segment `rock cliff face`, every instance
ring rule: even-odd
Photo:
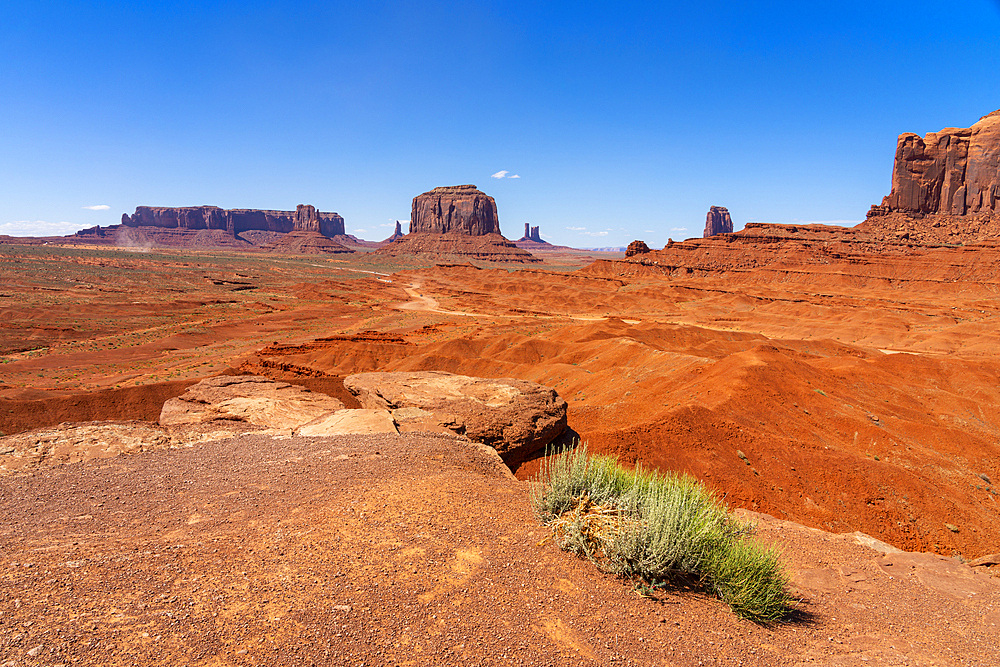
[[[884,198],[881,206],[873,206],[869,217],[898,212],[921,214],[968,215],[984,212],[1000,212],[1000,109],[985,116],[969,128],[946,128],[938,132],[926,134],[923,138],[914,133],[903,133],[898,139],[892,178],[892,191]]]
[[[399,221],[396,221],[395,225],[395,229],[392,235],[383,241],[382,243],[388,243],[400,238],[404,236],[401,229],[401,225]]]
[[[531,227],[529,223],[525,223],[524,234],[521,238],[517,240],[517,243],[524,242],[531,242],[540,244],[551,245],[546,241],[542,240],[540,236],[540,226],[535,226]]]
[[[733,224],[727,208],[723,207],[711,206],[707,214],[703,238],[708,238],[717,234],[733,232]]]
[[[317,231],[328,237],[343,235],[345,230],[343,217],[336,213],[323,213],[315,210],[314,206],[300,205],[296,211],[287,211],[244,209],[223,209],[213,206],[185,207],[159,207],[139,206],[133,215],[122,214],[122,224],[129,227],[155,227],[169,229],[208,230],[223,230],[234,236],[248,230],[256,230],[287,233],[295,229],[302,231]],[[298,228],[298,224],[312,225],[310,229]]]
[[[458,233],[474,236],[500,233],[496,204],[493,198],[478,190],[475,185],[461,185],[457,186],[439,187],[413,198],[409,233]]]
[[[638,240],[634,240],[628,246],[625,254],[626,258],[641,254],[649,253],[650,249],[645,242]]]

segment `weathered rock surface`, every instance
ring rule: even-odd
[[[322,213],[307,205],[300,205],[296,211],[288,211],[245,209],[224,209],[214,206],[180,207],[161,207],[139,206],[133,215],[122,214],[122,224],[127,227],[151,227],[196,230],[210,229],[227,231],[232,237],[249,230],[257,230],[279,232],[289,232],[295,229],[306,231],[316,231],[328,237],[343,235],[345,230],[343,217],[336,213]],[[306,215],[300,221],[299,215]]]
[[[96,422],[79,424],[67,424],[45,429],[40,429],[0,438],[0,473],[48,465],[55,465],[169,447],[172,441],[166,430],[155,425],[141,422]]]
[[[477,189],[475,185],[461,185],[455,186],[439,187],[413,198],[409,233],[447,233],[452,232],[475,236],[501,233],[495,200]]]
[[[551,245],[547,242],[540,238],[540,226],[529,226],[530,223],[525,223],[524,231],[524,235],[516,241],[519,243],[522,242],[531,242],[540,244]]]
[[[217,421],[245,422],[257,426],[279,429],[296,429],[324,415],[344,408],[343,403],[336,398],[309,391],[302,387],[257,376],[219,376],[204,380],[190,387],[182,396],[165,401],[159,420],[161,425],[195,424]]]
[[[516,464],[563,433],[566,427],[566,403],[555,391],[532,382],[510,378],[494,379],[475,378],[438,371],[417,372],[379,372],[347,376],[344,385],[366,408],[395,410],[402,408],[416,408],[433,413],[439,424],[474,441],[493,447],[509,465]]]
[[[626,250],[626,257],[629,257],[650,252],[650,248],[642,240],[635,240],[630,243]]]
[[[355,434],[388,433],[398,433],[396,424],[391,413],[386,410],[360,409],[341,409],[322,416],[302,426],[296,430],[296,435],[311,436],[321,436]]]
[[[384,240],[383,243],[388,243],[401,238],[404,236],[401,229],[401,225],[399,221],[396,221],[394,231],[392,235]]]
[[[926,134],[923,138],[913,133],[902,133],[898,139],[892,178],[892,188],[890,194],[884,198],[881,206],[873,207],[870,216],[894,212],[929,214],[964,215],[1000,211],[1000,109],[985,116],[969,128],[947,128]]]
[[[703,235],[704,239],[721,233],[733,233],[733,224],[728,209],[724,207],[711,206],[706,216],[706,223]]]
[[[170,448],[187,447],[206,442],[232,437],[236,434],[256,429],[247,425],[228,423],[223,427],[200,424],[192,424],[175,427],[165,427],[142,421],[94,421],[88,422],[62,423],[56,426],[28,431],[0,438],[0,475],[74,463]]]

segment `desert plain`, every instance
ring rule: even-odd
[[[541,249],[532,264],[382,254],[288,255],[219,250],[0,244],[0,431],[4,432],[0,499],[0,664],[281,664],[994,665],[1000,613],[998,478],[1000,474],[996,247],[987,240],[964,243],[902,241],[878,219],[862,229],[762,226],[636,255]],[[24,440],[66,422],[115,422],[134,430],[156,422],[164,402],[206,377],[251,374],[300,385],[358,407],[342,380],[355,372],[428,370],[479,377],[529,380],[554,390],[569,404],[563,444],[582,442],[625,463],[692,474],[757,526],[759,539],[782,547],[796,604],[784,622],[766,627],[737,618],[717,599],[679,585],[649,596],[555,547],[529,509],[528,490],[545,450],[508,466],[456,437],[438,433],[316,437],[255,431],[120,455],[118,450],[55,455]]]

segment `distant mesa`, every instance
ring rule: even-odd
[[[720,234],[733,232],[733,224],[728,209],[725,207],[711,206],[707,214],[703,238],[708,238]]]
[[[453,256],[484,261],[512,263],[539,262],[539,260],[501,235],[496,205],[493,198],[478,190],[475,185],[457,185],[437,188],[414,197],[412,205],[409,232],[403,236],[397,223],[397,233],[389,243],[377,250],[377,254],[396,256],[408,255]]]
[[[649,253],[650,249],[644,241],[638,240],[633,240],[626,249],[625,254],[626,257],[630,257],[641,254]]]
[[[294,211],[243,209],[224,209],[214,206],[182,207],[161,207],[139,206],[133,215],[122,214],[122,224],[129,227],[155,227],[167,229],[206,230],[220,230],[228,232],[234,237],[246,231],[255,230],[285,233],[298,229],[302,231],[316,231],[330,238],[346,234],[344,220],[338,213],[319,213],[313,206],[301,205]],[[307,230],[303,225],[311,227]]]
[[[344,219],[338,213],[318,211],[314,206],[302,204],[293,211],[247,209],[224,209],[214,206],[174,207],[139,206],[132,215],[122,214],[122,225],[89,228],[68,236],[33,240],[83,244],[111,245],[121,247],[138,247],[225,248],[239,250],[262,250],[274,252],[338,253],[353,252],[353,248],[378,247],[376,243],[365,242],[345,233]]]

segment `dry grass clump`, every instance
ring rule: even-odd
[[[531,492],[531,501],[539,519],[551,528],[553,538],[561,548],[593,561],[601,569],[633,580],[645,587],[661,586],[680,579],[695,579],[706,589],[727,603],[738,615],[760,623],[775,622],[787,613],[790,600],[786,590],[788,580],[776,549],[765,547],[750,538],[751,527],[730,517],[726,507],[699,482],[686,475],[663,474],[642,469],[626,470],[613,457],[589,456],[584,446],[546,459]]]

